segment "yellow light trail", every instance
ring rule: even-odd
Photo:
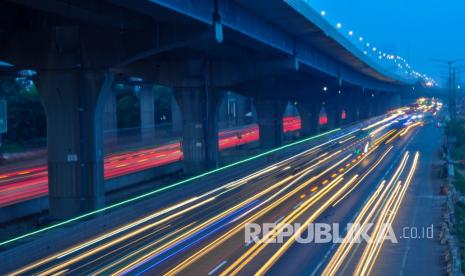
[[[307,229],[308,225],[314,221],[320,214],[324,212],[341,193],[350,186],[353,181],[359,176],[357,174],[353,177],[333,195],[332,195],[330,199],[324,202],[322,206],[313,213],[310,216],[302,225],[279,249],[254,275],[264,275],[271,267],[284,253],[296,240],[297,237],[302,234],[305,229]]]
[[[262,240],[262,245],[262,247],[253,252],[254,248],[250,248],[249,251],[244,254],[231,265],[227,269],[220,274],[222,275],[235,274],[249,263],[267,244],[263,242],[263,240],[267,237],[263,237],[258,243],[255,244],[256,247]],[[341,194],[347,187],[351,185],[355,178],[344,185],[344,189],[338,190],[335,195],[331,198],[329,205],[333,202],[335,198]],[[349,168],[346,172],[335,179],[326,187],[331,187],[333,182],[343,178],[341,177],[351,170]],[[284,229],[280,228],[276,228],[269,234],[275,233],[279,233]],[[286,220],[282,220],[279,225],[283,226]],[[364,155],[363,158],[366,158],[372,151]],[[243,261],[247,255],[249,255],[247,259]],[[300,207],[306,206],[304,203]],[[363,161],[362,158],[359,162]],[[324,205],[328,204],[327,201]]]
[[[391,150],[392,150],[393,146],[392,146],[388,148],[383,154],[369,170],[365,173],[363,175],[345,194],[333,204],[333,208],[334,207],[339,203],[353,191],[369,174],[380,164]]]
[[[187,212],[205,204],[214,200],[214,198],[210,198],[185,209],[153,223],[147,225],[129,233],[122,236],[110,242],[108,242],[97,247],[84,253],[82,253],[69,260],[62,263],[44,271],[40,274],[51,274],[57,271],[64,269],[65,267],[75,263],[96,253],[98,253],[122,241],[126,240],[135,236],[149,229],[153,228],[166,222]],[[14,272],[9,275],[19,275],[37,266],[38,265],[34,264],[25,268]]]
[[[324,276],[335,275],[340,266],[354,244],[359,238],[362,232],[363,227],[358,227],[352,226],[349,230],[336,252],[331,259],[322,274]],[[378,187],[368,201],[364,206],[354,222],[354,226],[355,225],[359,224],[372,205],[375,201],[381,191],[384,187],[385,181],[383,181]],[[376,210],[375,206],[368,215],[366,220],[371,218],[371,214]]]
[[[399,196],[394,198],[394,203],[390,205],[393,206],[390,212],[385,211],[383,219],[386,225],[392,225],[395,218],[399,209],[401,203],[410,184],[417,166],[418,161],[420,153],[416,152],[413,162],[405,182],[400,191]],[[369,252],[368,257],[363,263],[362,259],[356,267],[361,269],[355,271],[359,271],[362,273],[359,275],[369,275],[375,263],[384,242],[387,232],[387,228],[383,227],[381,232],[379,232],[378,241]],[[400,186],[400,180],[399,183]]]
[[[253,222],[284,202],[289,198],[296,194],[313,182],[330,171],[351,156],[349,155],[325,170],[297,187],[292,191],[277,200],[273,200],[275,196],[270,197],[268,201],[273,203],[247,219],[247,220],[228,231],[219,238],[201,249],[183,261],[175,267],[166,273],[166,275],[175,275],[189,266],[203,256],[207,254],[227,240],[238,233],[243,230],[243,226],[247,223]],[[307,169],[307,172],[303,173],[297,178],[287,186],[293,185],[302,178],[316,166],[330,159],[341,152],[339,150],[319,161],[311,167]],[[332,185],[328,185],[317,193],[315,196],[324,191],[326,187],[330,187]],[[274,195],[278,195],[281,192],[279,192]]]
[[[382,120],[372,124],[362,129],[363,130],[367,130],[377,126],[394,119],[399,116],[397,115],[399,114],[394,114]]]
[[[253,259],[257,255],[268,245],[268,241],[272,240],[281,233],[284,229],[284,225],[291,223],[310,208],[315,203],[329,192],[333,188],[340,182],[344,179],[342,177],[338,177],[338,178],[334,180],[327,186],[326,186],[321,190],[313,197],[310,198],[293,211],[281,221],[278,224],[273,230],[267,233],[264,237],[259,240],[248,250],[232,264],[221,273],[222,276],[229,275],[235,275]]]
[[[348,138],[338,142],[341,144],[342,144],[356,137],[354,134],[353,136],[351,136]]]
[[[348,232],[343,241],[336,252],[333,256],[328,264],[325,268],[322,275],[335,275],[355,243],[354,242],[358,240],[361,234],[363,229],[371,219],[381,205],[387,195],[392,190],[391,188],[393,184],[401,174],[407,162],[409,154],[406,151],[399,165],[386,186],[384,180],[362,209],[354,222],[354,224]],[[355,226],[363,220],[362,227],[357,227]],[[365,214],[370,208],[371,210],[368,215],[364,218]],[[392,191],[388,197],[388,199],[392,197]],[[372,206],[377,197],[378,199],[374,205]],[[384,191],[379,195],[379,194],[382,189]]]

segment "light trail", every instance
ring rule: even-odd
[[[320,152],[323,146],[328,145],[343,144],[355,138],[354,131],[329,140],[305,151],[234,181],[208,191],[200,195],[158,212],[166,211],[160,218],[154,213],[139,220],[115,229],[88,241],[79,244],[50,257],[43,258],[25,269],[25,273],[51,266],[40,272],[46,274],[73,272],[100,259],[110,262],[96,272],[104,274],[113,273],[117,274],[131,273],[141,270],[151,269],[214,233],[225,228],[225,233],[195,251],[169,271],[167,275],[178,274],[244,229],[244,224],[263,217],[294,196],[299,197],[301,202],[287,215],[278,220],[278,227],[273,230],[274,234],[282,232],[284,223],[299,220],[312,207],[321,202],[316,211],[306,220],[314,219],[358,182],[361,177],[357,174],[344,183],[344,176],[378,149],[377,141],[382,142],[389,134],[383,136],[373,144],[367,153],[356,157],[351,154],[345,155],[344,152],[370,138],[366,137],[344,146],[339,147],[329,152]],[[173,224],[172,220],[181,220],[180,217],[188,212],[199,212],[214,203],[219,196],[248,184],[256,184],[252,180],[267,176],[271,178],[273,174],[282,178],[260,190],[241,199],[228,209],[205,219],[184,226],[181,231],[168,236],[160,242],[151,242],[141,245],[145,239],[152,239],[149,232],[156,231],[154,227],[161,227],[165,230]],[[258,240],[242,256],[244,261],[236,265],[237,259],[230,267],[236,264],[232,272],[238,272],[249,263],[268,245]],[[281,247],[257,273],[265,273],[284,253],[288,247]],[[310,161],[301,162],[292,174],[293,165],[289,162],[313,153],[316,157]],[[117,257],[113,257],[107,252],[115,247],[132,249]],[[340,172],[321,186],[311,184],[336,171]],[[393,147],[389,147],[376,162],[368,174],[382,161]],[[326,163],[329,165],[308,179],[304,179],[318,167]],[[128,161],[112,157],[111,162],[126,165]],[[134,240],[141,241],[137,248],[132,247]],[[145,154],[138,164],[147,162]],[[232,229],[226,229],[230,224]],[[323,201],[326,196],[329,200]],[[289,147],[285,146],[276,150]],[[170,155],[160,154],[165,157]],[[340,155],[345,156],[340,160]],[[202,175],[193,179],[199,179]]]
[[[35,268],[53,260],[62,258],[106,239],[135,227],[161,215],[180,208],[195,201],[211,195],[223,189],[229,189],[232,187],[236,188],[250,180],[279,168],[297,157],[316,151],[321,147],[332,142],[332,139],[322,144],[313,147],[305,151],[269,166],[261,170],[251,174],[243,178],[224,185],[213,190],[207,192],[200,196],[191,199],[163,210],[155,213],[135,222],[122,227],[101,236],[97,238],[74,247],[59,254],[43,259],[12,274],[20,274]],[[294,177],[302,177],[316,166],[331,159],[341,152],[337,151],[329,156],[322,154],[317,158],[323,158],[308,169],[297,175],[288,177],[274,185],[273,185],[231,209],[221,214],[224,216],[236,209],[255,200],[283,184],[290,179]],[[115,244],[114,240],[113,242],[106,243],[107,246],[101,246],[96,249],[90,250],[91,254],[89,252],[81,254],[66,262],[62,265],[57,266],[46,272],[51,273],[59,270],[67,265],[75,263],[91,255],[99,252]],[[123,237],[129,238],[136,234],[140,233],[140,228]],[[183,213],[192,210],[193,206],[182,210]],[[188,236],[201,228],[197,228],[187,234]],[[118,243],[127,239],[117,239]],[[202,227],[213,221],[209,220],[207,224],[202,224]],[[201,205],[194,205],[196,209]],[[158,225],[158,224],[151,224],[152,227]],[[214,197],[208,200],[208,202],[212,201]],[[169,217],[170,219],[175,217],[174,215]],[[144,230],[149,229],[144,226]],[[178,212],[177,214],[182,214]],[[165,222],[165,220],[160,221]],[[186,236],[185,234],[182,238]]]
[[[182,160],[183,156],[179,140],[168,144],[151,148],[140,149],[122,153],[110,154],[104,157],[104,177],[106,180],[152,168],[167,165]],[[47,166],[42,166],[34,168],[22,169],[16,171],[8,172],[0,174],[0,208],[36,198],[48,195],[48,177]],[[237,129],[227,130],[219,132],[219,148],[221,151],[242,145],[258,141],[259,137],[258,125],[252,124]],[[283,131],[285,133],[299,130],[301,126],[300,117],[283,117]]]
[[[72,218],[68,220],[51,225],[22,235],[8,240],[0,242],[0,246],[4,246],[25,238],[71,223],[91,216],[109,210],[125,205],[156,194],[190,182],[235,166],[255,160],[260,157],[267,156],[273,153],[310,141],[337,131],[340,129],[335,129],[330,131],[297,141],[259,154],[213,170],[194,176],[155,190],[131,198],[91,212]],[[345,136],[342,136],[334,139],[331,139],[308,150],[300,153],[296,155],[278,163],[285,162],[293,158],[307,154],[309,151],[325,146]]]
[[[315,211],[311,215],[302,225],[279,249],[256,273],[255,275],[264,275],[271,267],[289,248],[292,245],[308,226],[311,223],[332,204],[335,199],[344,191],[350,186],[353,181],[355,181],[358,176],[357,174],[348,181],[338,190],[337,190],[335,194],[331,196],[329,200],[325,201],[322,206]],[[342,181],[344,178],[340,178],[338,182]]]
[[[392,146],[388,148],[376,162],[368,171],[364,173],[362,177],[358,179],[358,180],[344,195],[333,204],[333,208],[334,207],[338,204],[354,190],[370,173],[379,166],[379,165],[384,159],[387,155],[392,149],[393,148]]]
[[[372,269],[375,263],[386,237],[388,229],[386,226],[382,228],[382,225],[387,225],[391,226],[396,216],[401,203],[410,184],[412,178],[417,166],[419,155],[418,151],[416,153],[406,180],[403,186],[401,186],[401,182],[399,180],[397,187],[399,196],[396,197],[397,193],[392,196],[392,200],[386,207],[382,213],[382,217],[378,221],[378,227],[374,229],[378,231],[376,231],[376,242],[368,245],[363,254],[359,262],[355,271],[355,274],[360,275],[368,275]],[[362,257],[367,256],[364,258]]]
[[[404,170],[409,158],[409,153],[406,152],[396,170],[387,184],[384,180],[366,203],[356,218],[353,225],[348,231],[343,241],[323,271],[322,275],[326,276],[331,275],[336,275],[352,248],[355,244],[360,245],[358,241],[363,230],[374,217],[378,216],[375,222],[375,226],[370,237],[372,241],[367,244],[357,265],[354,275],[365,275],[369,274],[373,266],[380,251],[388,230],[386,226],[392,224],[405,194],[409,186],[416,168],[419,156],[418,152],[416,153],[404,185],[399,179]]]

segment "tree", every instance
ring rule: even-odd
[[[31,80],[20,78],[15,80],[2,82],[1,84],[2,98],[7,101],[8,131],[4,136],[4,144],[26,144],[35,140],[45,140],[46,134],[46,118],[45,113],[38,90]]]

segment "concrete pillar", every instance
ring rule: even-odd
[[[212,169],[218,167],[219,161],[218,132],[218,118],[219,104],[224,94],[220,91],[206,90],[203,88],[180,88],[175,90],[175,96],[182,111],[182,145],[184,172],[187,174],[193,174],[198,173],[206,169]]]
[[[281,145],[283,141],[283,117],[285,108],[287,103],[279,101],[274,100],[262,99],[255,99],[254,104],[258,117],[259,132],[260,142],[260,146],[265,149],[269,149],[277,147]]]
[[[104,143],[108,145],[115,145],[117,142],[117,108],[116,93],[113,89],[106,98],[103,115],[103,121],[104,139]]]
[[[361,111],[362,93],[361,89],[356,89],[358,88],[353,89],[347,88],[346,87],[345,92],[342,96],[342,100],[345,112],[346,112],[346,118],[343,123],[346,124],[350,124],[358,121],[361,120]]]
[[[317,101],[311,103],[306,103],[300,102],[296,105],[300,116],[301,122],[301,129],[300,131],[301,135],[305,137],[313,135],[318,134],[319,130],[319,113],[321,109],[321,102]]]
[[[88,72],[76,69],[39,72],[37,84],[43,100],[47,116],[48,173],[50,213],[51,217],[61,219],[104,206],[104,173],[103,161],[104,157],[103,148],[103,111],[105,98],[110,92],[114,77],[100,72]]]
[[[328,129],[334,129],[339,127],[342,125],[342,121],[341,117],[342,109],[341,97],[338,93],[337,95],[331,95],[326,99],[325,104],[325,108],[327,113],[328,119]]]
[[[393,109],[401,107],[402,103],[401,96],[399,94],[395,94],[391,96],[391,109]]]
[[[153,87],[149,85],[150,86],[143,86],[140,92],[140,107],[141,129],[142,142],[151,142],[155,140],[155,109],[154,98]]]
[[[356,100],[354,99],[350,101],[345,109],[347,118],[346,117],[345,123],[348,124],[356,122],[360,120],[360,103]]]
[[[363,119],[367,119],[372,117],[375,116],[375,109],[376,111],[375,104],[375,100],[372,93],[370,91],[369,93],[365,93],[362,95],[362,99],[361,101],[362,105],[361,110],[361,115]]]
[[[218,124],[220,129],[229,128],[230,126],[228,110],[228,101],[229,93],[231,92],[225,92],[225,94],[219,104],[218,119]]]
[[[375,95],[375,115],[378,116],[383,114],[386,113],[387,109],[387,104],[386,100],[387,100],[386,96],[380,93],[380,94]]]
[[[237,107],[236,114],[236,125],[245,125],[246,123],[246,116],[245,116],[248,111],[250,106],[250,102],[248,98],[244,96],[240,95],[236,95],[236,109]]]
[[[61,219],[104,206],[104,189],[103,113],[104,105],[113,85],[114,75],[94,68],[94,61],[88,55],[87,43],[81,42],[85,38],[77,27],[55,27],[53,33],[50,48],[42,54],[47,55],[48,63],[43,66],[36,76],[36,84],[43,100],[47,118],[47,141],[48,159],[49,213],[52,218]]]
[[[180,134],[182,130],[182,116],[180,108],[175,96],[174,95],[172,96],[171,105],[172,131],[176,134]]]

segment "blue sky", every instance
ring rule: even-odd
[[[430,58],[449,59],[465,58],[465,0],[387,0],[383,1],[377,0],[305,0],[318,11],[325,10],[327,20],[332,23],[341,22],[343,31],[353,30],[356,37],[362,36],[380,49],[400,55],[407,59],[412,66],[418,71],[426,73],[437,79],[445,75],[445,71],[429,60]]]

